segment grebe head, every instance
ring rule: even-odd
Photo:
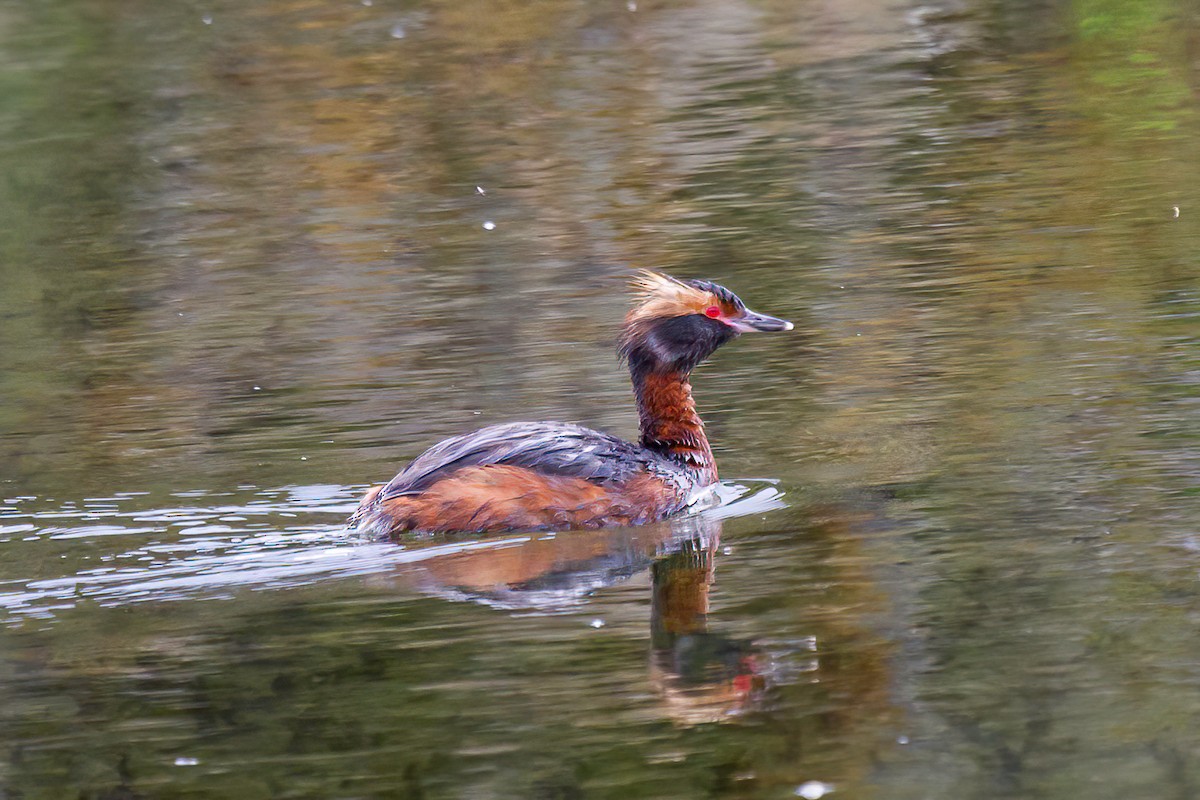
[[[627,314],[619,345],[619,352],[635,371],[688,373],[722,345],[742,333],[785,331],[793,329],[792,322],[751,311],[733,292],[713,282],[701,280],[682,281],[661,273],[642,271],[631,284],[638,295],[638,304]]]

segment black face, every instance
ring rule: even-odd
[[[628,347],[626,354],[632,369],[642,371],[668,371],[689,372],[722,345],[739,335],[726,324],[699,314],[691,314],[666,318],[657,322],[647,329],[644,335]]]

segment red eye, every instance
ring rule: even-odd
[[[704,310],[705,315],[710,318],[716,318],[720,317],[722,313],[720,308],[717,306],[709,306]]]

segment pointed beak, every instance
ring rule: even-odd
[[[772,332],[791,331],[794,326],[790,321],[762,314],[746,309],[743,314],[726,322],[734,329],[740,333],[757,332]]]

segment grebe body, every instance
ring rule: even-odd
[[[689,377],[691,370],[724,343],[747,331],[790,331],[792,323],[750,311],[734,293],[709,281],[681,281],[659,273],[643,272],[634,283],[640,300],[625,318],[618,352],[628,364],[638,405],[641,437],[638,444],[567,422],[523,422],[494,425],[440,442],[415,459],[387,484],[367,491],[350,523],[363,531],[390,535],[413,530],[433,532],[485,532],[635,525],[658,520],[684,510],[717,481],[717,469],[692,397]]]

